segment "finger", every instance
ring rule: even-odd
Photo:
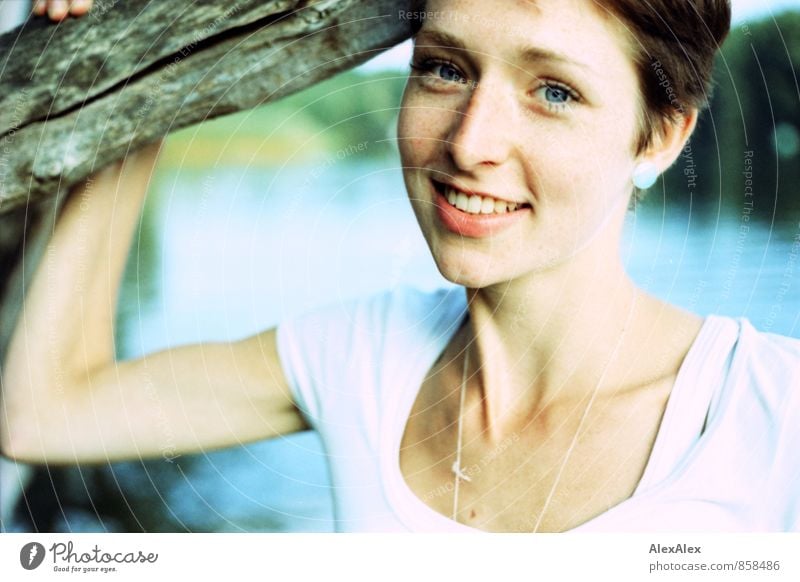
[[[38,16],[43,16],[46,12],[47,5],[45,0],[36,0],[33,6],[33,13]]]
[[[68,5],[66,0],[49,0],[47,12],[50,19],[55,21],[59,21],[63,20],[66,16],[68,12]]]
[[[85,14],[91,9],[93,1],[91,0],[72,0],[69,11],[71,15],[76,16],[80,16]]]

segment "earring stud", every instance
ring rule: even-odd
[[[642,190],[650,188],[656,181],[659,175],[658,169],[654,163],[650,161],[643,161],[636,165],[633,173],[632,180],[635,187]]]

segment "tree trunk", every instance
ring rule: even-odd
[[[0,298],[0,367],[22,304],[23,280],[31,279],[65,197],[57,195],[94,171],[122,157],[128,152],[176,130],[215,117],[259,106],[304,88],[362,62],[411,36],[413,23],[404,12],[412,10],[416,0],[238,0],[234,3],[206,0],[96,0],[90,14],[55,25],[44,18],[34,18],[0,37]],[[30,468],[0,460],[4,494],[0,500],[0,521],[6,524]]]
[[[410,36],[414,22],[405,17],[414,0],[240,0],[236,3],[201,1],[96,0],[93,10],[81,19],[70,19],[57,26],[40,17],[0,37],[0,54],[6,55],[0,71],[0,213],[48,197],[134,149],[178,129],[225,114],[252,108],[309,86],[364,61]]]

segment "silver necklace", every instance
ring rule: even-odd
[[[458,506],[460,481],[470,482],[471,478],[465,474],[461,466],[461,456],[463,432],[463,410],[466,387],[466,379],[468,367],[469,353],[468,347],[465,352],[460,393],[460,400],[457,430],[457,437],[456,458],[451,467],[454,477],[453,520],[457,520],[457,512]]]

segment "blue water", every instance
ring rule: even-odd
[[[200,175],[163,175],[147,204],[158,202],[157,232],[161,263],[153,267],[157,298],[125,313],[136,320],[126,338],[127,358],[180,343],[239,338],[264,329],[311,307],[406,284],[432,289],[446,284],[436,270],[409,206],[399,170],[375,162],[347,163],[266,171],[224,169]],[[702,315],[712,313],[748,317],[759,329],[800,337],[800,226],[797,220],[761,226],[748,221],[746,215],[702,216],[684,210],[649,206],[628,217],[623,255],[630,274],[648,291]],[[162,493],[162,505],[188,529],[224,531],[329,531],[332,517],[326,468],[317,438],[311,432],[193,457]],[[123,465],[118,468],[120,483],[139,468]]]

